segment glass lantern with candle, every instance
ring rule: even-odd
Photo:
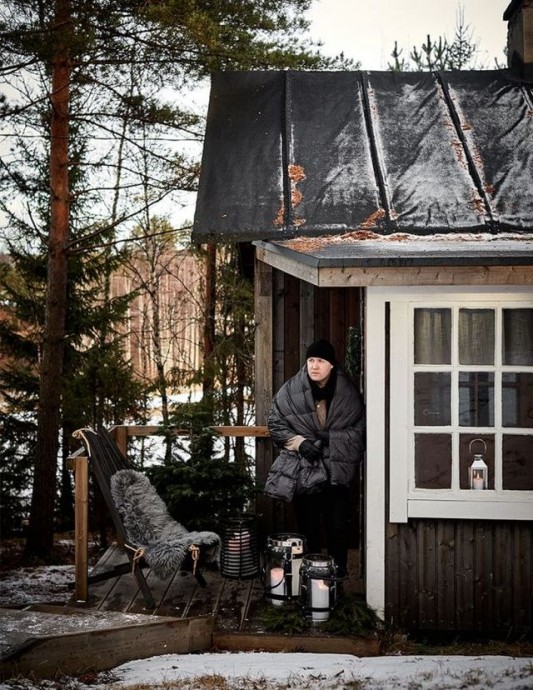
[[[268,537],[265,553],[264,582],[265,597],[271,601],[273,605],[280,606],[286,602],[298,599],[300,588],[300,570],[305,542],[303,535],[292,533],[280,533]]]
[[[336,602],[336,583],[337,569],[333,559],[326,555],[320,554],[306,554],[303,559],[300,573],[301,585],[301,601],[306,617],[314,624],[319,624],[328,620],[331,610]]]
[[[470,442],[469,449],[472,460],[469,470],[470,490],[486,490],[488,487],[488,467],[485,462],[486,448],[486,442],[482,439],[475,439]],[[472,447],[474,443],[479,443],[483,445],[483,452],[473,452]]]

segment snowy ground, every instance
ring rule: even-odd
[[[30,681],[16,680],[0,683],[0,690],[43,688],[88,689],[87,688],[124,690],[131,688],[197,690],[273,690],[334,689],[381,690],[391,688],[402,690],[454,690],[460,688],[514,690],[533,689],[533,659],[492,656],[398,656],[363,658],[340,654],[274,653],[206,653],[186,655],[167,655],[129,662],[104,675],[90,678],[90,686],[67,678],[36,684]]]
[[[159,656],[127,663],[107,673],[81,679],[63,678],[59,680],[37,682],[27,679],[13,679],[0,684],[0,690],[66,689],[71,690],[143,688],[154,690],[168,690],[172,688],[183,690],[277,690],[330,689],[363,690],[397,688],[401,690],[449,690],[461,688],[512,690],[533,690],[533,657],[514,658],[510,656],[390,656],[366,658],[337,654],[278,653],[200,654]],[[44,568],[24,568],[1,573],[0,585],[0,607],[22,607],[31,603],[65,603],[70,595],[67,585],[73,578],[73,566],[52,566]],[[2,623],[0,619],[0,643],[2,636]]]

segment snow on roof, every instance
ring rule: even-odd
[[[380,235],[374,231],[360,230],[335,236],[329,235],[318,237],[300,237],[268,243],[262,242],[256,243],[279,253],[296,252],[300,261],[321,267],[359,266],[394,267],[421,265],[533,265],[533,233],[523,234],[504,233],[497,235],[486,233],[451,233],[420,236],[409,233],[396,233],[389,235]]]
[[[378,235],[412,234],[418,236],[453,233],[484,234],[533,233],[533,84],[514,79],[508,70],[420,73],[368,72],[230,72],[213,74],[203,159],[193,233],[196,242],[212,238],[248,240],[282,240],[290,238],[342,235],[369,229]]]

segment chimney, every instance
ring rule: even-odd
[[[533,0],[512,0],[504,12],[503,19],[508,22],[507,49],[508,68],[522,78],[533,81]]]

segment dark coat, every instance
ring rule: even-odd
[[[329,482],[334,485],[347,486],[353,479],[357,468],[364,456],[364,405],[361,394],[341,369],[337,366],[337,382],[335,392],[330,403],[325,429],[329,434],[329,445],[323,449],[323,457]],[[290,438],[298,434],[311,441],[320,441],[317,433],[320,429],[306,364],[300,371],[283,385],[272,400],[268,420],[270,434],[276,446],[282,449]],[[279,468],[279,482],[292,481],[302,465],[298,463],[299,454],[283,449],[275,462]],[[288,486],[278,488],[282,494],[290,490]],[[305,486],[298,489],[305,491]],[[288,465],[282,470],[286,461]]]

